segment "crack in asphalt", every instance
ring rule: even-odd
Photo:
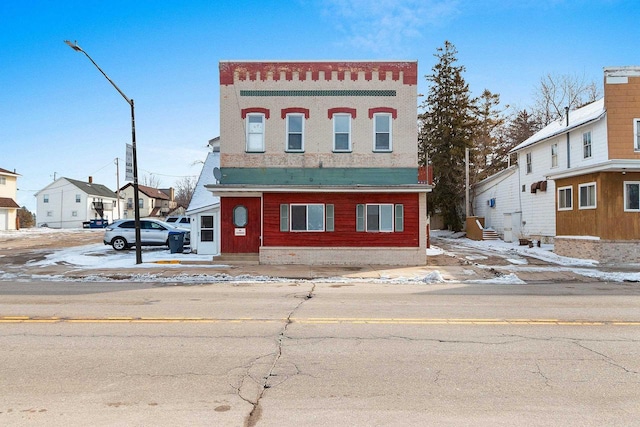
[[[278,375],[274,373],[282,355],[283,341],[286,337],[286,333],[294,315],[305,302],[314,297],[314,293],[316,285],[314,283],[308,293],[304,294],[301,301],[289,312],[282,329],[278,335],[277,340],[277,350],[275,353],[275,357],[268,372],[263,378],[262,384],[255,402],[249,402],[253,407],[246,419],[244,425],[246,427],[254,427],[261,418],[262,410],[260,403],[263,396],[267,389],[285,382],[286,378],[276,384],[271,379]],[[295,364],[296,372],[300,372]]]

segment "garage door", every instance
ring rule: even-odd
[[[0,209],[0,230],[7,230],[8,226],[7,227],[8,214],[6,209]]]

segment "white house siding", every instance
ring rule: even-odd
[[[105,205],[104,218],[110,222],[113,220],[115,200],[92,195],[88,194],[69,182],[65,178],[61,178],[36,193],[37,201],[37,226],[46,225],[53,228],[83,228],[83,222],[100,218],[92,206],[92,202],[97,201],[102,201]],[[76,195],[80,195],[80,202],[76,202]],[[48,196],[48,202],[44,202],[45,195]]]
[[[514,213],[520,211],[519,203],[517,166],[512,167],[484,180],[475,187],[474,208],[474,215],[480,217],[485,217],[485,227],[494,229],[500,236],[504,236],[504,219],[505,213]],[[492,208],[488,202],[494,198],[496,204]]]

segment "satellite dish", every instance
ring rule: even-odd
[[[218,167],[214,167],[213,170],[213,174],[216,180],[219,182],[222,176],[220,169]]]

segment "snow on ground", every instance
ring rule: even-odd
[[[584,276],[611,282],[640,282],[640,272],[627,267],[618,271],[610,267],[602,268],[596,261],[562,257],[553,253],[553,245],[543,245],[531,248],[501,241],[475,241],[464,238],[462,234],[436,230],[431,233],[433,245],[427,251],[428,256],[446,255],[458,256],[457,251],[472,254],[464,256],[480,268],[497,269],[508,272],[487,280],[472,279],[474,273],[471,269],[462,273],[471,277],[461,283],[526,284],[517,276],[517,272],[556,271],[571,271]],[[145,247],[142,252],[143,264],[136,265],[134,250],[116,252],[112,247],[101,244],[88,245],[57,249],[42,260],[27,264],[30,269],[58,265],[65,265],[74,270],[100,269],[114,276],[122,269],[140,270],[140,274],[127,275],[120,280],[133,281],[150,281],[172,283],[204,283],[233,282],[250,283],[270,281],[290,281],[291,279],[262,276],[233,276],[222,273],[215,273],[215,269],[229,266],[206,264],[207,268],[211,268],[212,274],[187,274],[190,268],[203,266],[196,264],[182,264],[178,262],[210,262],[213,256],[192,254],[188,252],[173,254],[165,247]],[[363,282],[429,284],[447,283],[440,272],[436,270],[426,275],[417,275],[413,277],[382,277],[378,279],[363,279],[348,277],[317,278],[313,281],[322,282],[358,283]],[[67,233],[71,231],[46,228],[33,228],[16,231],[1,232],[0,238],[7,237],[31,238],[44,234]],[[487,255],[504,257],[511,265],[492,266],[483,265],[482,260],[489,259]],[[0,268],[0,280],[26,280],[27,276],[5,272]],[[156,268],[161,268],[164,272],[168,268],[180,269],[174,276],[166,277],[151,272]],[[70,280],[66,277],[34,274],[27,277],[43,280]],[[539,259],[552,264],[548,266],[529,266],[524,256]],[[89,275],[77,281],[93,281],[116,280],[97,275]],[[437,246],[439,240],[449,249],[445,250]],[[70,232],[86,233],[88,231],[79,229]]]

